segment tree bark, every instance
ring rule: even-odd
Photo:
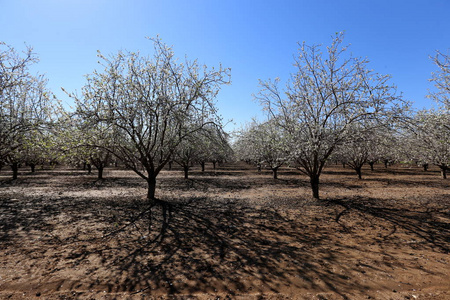
[[[147,196],[147,200],[151,201],[155,200],[156,181],[156,177],[148,177],[147,179],[148,187]]]
[[[278,172],[278,167],[274,168],[272,168],[273,174],[273,179],[278,179],[278,174],[277,176]]]
[[[313,198],[318,199],[319,199],[319,175],[310,175],[310,181],[312,190]]]
[[[34,173],[35,171],[35,164],[34,163],[30,163],[29,165],[31,169],[31,172]]]
[[[361,167],[359,166],[354,168],[358,176],[358,179],[362,179],[362,176]]]
[[[371,171],[374,171],[374,162],[370,162],[368,163],[370,166]]]
[[[423,170],[426,172],[428,169],[428,164],[423,164],[422,167],[423,165]]]
[[[19,163],[15,162],[14,163],[13,162],[11,166],[13,173],[13,180],[17,179],[18,177],[18,164]]]
[[[92,171],[92,167],[91,164],[87,164],[88,175],[89,173],[90,175]]]
[[[98,178],[99,180],[103,179],[103,173],[104,167],[102,166],[97,168],[98,170]]]
[[[446,179],[447,177],[447,171],[448,167],[444,166],[440,166],[441,170],[441,173],[442,179]]]
[[[204,172],[205,170],[205,162],[201,162],[201,171]]]
[[[183,168],[184,172],[184,178],[187,179],[188,179],[188,175],[189,167],[188,166],[184,166]]]
[[[216,170],[216,162],[214,160],[213,165],[213,169]]]

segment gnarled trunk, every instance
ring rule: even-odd
[[[189,167],[187,166],[183,166],[184,176],[185,179],[188,179],[188,175]]]
[[[98,172],[98,178],[99,180],[103,179],[103,172],[104,168],[103,166],[99,166],[98,168],[97,166]]]
[[[447,173],[448,167],[446,166],[440,166],[441,171],[441,175],[443,179],[446,179],[447,177]]]
[[[278,174],[277,176],[279,167],[274,167],[276,168],[272,168],[273,173],[273,177],[274,179],[278,179]]]
[[[15,162],[11,164],[11,168],[13,172],[13,180],[14,180],[18,178],[18,164],[19,163]]]
[[[312,190],[313,198],[318,199],[319,199],[319,175],[310,175],[310,181]]]
[[[156,177],[150,177],[150,175],[147,179],[148,186],[147,195],[147,200],[153,202],[155,199],[156,181]]]
[[[356,172],[358,176],[358,179],[362,179],[362,173],[361,171],[362,167],[360,166],[356,167],[354,169]]]

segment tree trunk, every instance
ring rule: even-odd
[[[278,179],[277,172],[278,174],[278,167],[274,168],[272,168],[273,173],[273,177],[274,179]]]
[[[90,175],[92,171],[92,167],[91,164],[87,164],[88,175],[89,173]]]
[[[319,199],[319,175],[310,175],[310,180],[313,196],[313,198],[318,199]]]
[[[213,162],[213,169],[216,170],[216,162]]]
[[[441,170],[441,175],[443,179],[446,179],[447,177],[447,171],[448,167],[446,166],[440,166]]]
[[[102,166],[97,168],[98,170],[98,179],[101,180],[103,179],[103,173],[104,167]]]
[[[363,167],[358,166],[360,167],[356,167],[354,168],[358,176],[358,179],[362,179],[362,175],[361,168]]]
[[[204,172],[205,170],[205,162],[201,162],[201,171]]]
[[[384,160],[384,164],[385,168],[388,168],[388,164],[389,160]]]
[[[183,168],[184,172],[184,178],[187,179],[188,179],[188,175],[189,167],[188,166],[184,166]]]
[[[370,166],[371,171],[374,171],[374,162],[370,162],[368,163]]]
[[[168,163],[168,167],[169,171],[172,170],[172,161],[169,161]]]
[[[19,163],[15,162],[14,163],[13,162],[11,166],[13,173],[13,180],[17,179],[18,177],[18,164]]]
[[[342,167],[345,168],[346,166],[346,164],[344,163],[342,163]]]
[[[148,177],[147,181],[148,185],[147,198],[147,200],[151,201],[155,200],[156,181],[156,177]]]
[[[30,163],[29,165],[31,169],[31,172],[34,173],[35,171],[35,164],[34,163]]]
[[[423,169],[425,172],[428,171],[428,164],[423,164],[422,167],[423,165]]]

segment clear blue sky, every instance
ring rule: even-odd
[[[165,43],[174,46],[175,54],[182,59],[186,56],[209,66],[221,65],[232,68],[232,85],[224,87],[218,97],[218,107],[225,120],[234,119],[237,127],[254,117],[260,115],[260,108],[251,95],[259,91],[258,80],[278,77],[285,80],[293,70],[293,57],[297,52],[299,42],[328,45],[336,32],[345,31],[345,43],[351,44],[350,50],[355,56],[366,57],[371,61],[370,67],[380,73],[393,75],[393,81],[406,99],[413,102],[416,108],[430,107],[434,103],[424,98],[431,85],[428,81],[430,74],[435,68],[429,58],[437,50],[447,52],[450,47],[450,0],[308,0],[252,0],[159,0],[0,0],[0,40],[20,50],[25,49],[24,44],[32,46],[41,60],[35,69],[49,78],[49,88],[64,101],[70,101],[60,88],[70,91],[80,90],[84,82],[84,75],[98,69],[96,51],[111,55],[121,49],[151,53],[152,45],[145,37],[160,36]]]

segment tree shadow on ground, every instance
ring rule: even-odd
[[[438,175],[432,177],[422,178],[424,177],[416,178],[412,177],[409,179],[401,178],[403,179],[397,178],[393,179],[387,178],[371,177],[369,173],[367,176],[363,176],[362,182],[375,182],[388,185],[395,186],[412,187],[416,187],[419,185],[423,185],[427,187],[449,188],[449,184],[445,180],[440,178]]]
[[[340,291],[365,288],[350,280],[349,276],[338,273],[334,273],[322,265],[335,264],[346,256],[345,252],[331,251],[326,229],[313,226],[314,230],[310,229],[308,224],[290,219],[273,209],[257,209],[236,204],[233,200],[226,203],[214,203],[206,198],[194,198],[179,203],[163,201],[152,213],[152,231],[148,231],[148,217],[134,220],[118,230],[106,231],[100,247],[94,247],[88,244],[75,250],[66,257],[76,266],[87,260],[101,260],[103,269],[110,270],[109,278],[122,278],[125,271],[126,277],[121,283],[108,285],[108,292],[124,291],[150,294],[156,290],[167,294],[223,293],[233,296],[239,294],[272,292],[279,293],[289,288],[310,289],[332,291],[347,297]],[[90,276],[94,278],[97,270],[90,270]],[[350,266],[348,272],[353,271],[354,266]]]
[[[362,245],[375,238],[376,243],[395,243],[409,251],[422,247],[430,247],[438,251],[448,253],[450,216],[445,204],[432,208],[402,209],[389,207],[377,199],[334,199],[317,202],[293,215],[274,208],[257,208],[232,199],[220,200],[203,197],[180,199],[164,199],[152,208],[145,201],[114,198],[104,200],[62,197],[55,199],[31,198],[16,200],[2,198],[0,219],[2,248],[14,247],[15,251],[20,251],[20,241],[37,232],[42,236],[32,250],[38,248],[42,259],[49,247],[56,253],[49,259],[49,274],[57,276],[62,265],[76,273],[66,288],[70,290],[85,290],[100,289],[109,292],[125,292],[144,295],[167,294],[225,293],[231,297],[243,294],[279,293],[294,290],[336,293],[345,299],[353,298],[355,291],[364,294],[369,287],[362,281],[358,281],[356,275],[369,277],[390,264],[380,259],[363,264],[358,263],[365,248],[342,243],[338,234],[346,232]],[[373,236],[357,237],[357,228],[348,227],[347,220],[351,216],[351,222],[364,227],[367,219],[373,224],[390,224],[396,229],[380,236],[373,232]],[[416,237],[422,243],[408,244],[394,232],[402,231]],[[66,235],[58,234],[57,226],[69,228]],[[366,275],[362,267],[370,269],[371,273]]]
[[[350,199],[331,199],[325,200],[327,204],[333,207],[339,206],[343,208],[336,216],[335,221],[345,227],[341,220],[355,212],[362,219],[371,219],[392,226],[391,234],[400,230],[417,239],[420,244],[430,247],[437,251],[449,254],[450,250],[450,211],[449,207],[450,201],[444,198],[431,200],[420,203],[416,203],[415,207],[391,207],[384,201],[374,198],[355,197]],[[379,242],[387,241],[388,235],[380,236]]]
[[[155,291],[171,294],[183,293],[192,294],[200,292],[224,292],[232,296],[242,293],[279,293],[290,288],[321,291],[333,291],[345,298],[349,296],[342,291],[363,291],[367,287],[361,282],[353,281],[351,275],[361,271],[357,264],[347,263],[355,259],[355,249],[337,243],[336,231],[327,222],[309,222],[307,218],[292,219],[275,209],[257,209],[230,201],[226,203],[216,203],[207,198],[192,198],[185,201],[163,201],[159,207],[153,209],[153,228],[148,232],[148,218],[140,218],[126,224],[123,230],[106,231],[100,247],[86,244],[82,251],[69,254],[66,259],[74,259],[74,264],[80,264],[84,260],[101,260],[103,269],[110,270],[108,278],[126,278],[108,286],[108,292],[126,291],[136,293],[151,293]],[[391,209],[375,205],[376,199],[340,200],[327,201],[325,209],[334,209],[336,205],[345,208],[346,212],[337,214],[334,220],[339,224],[349,210],[356,210],[362,219],[372,217],[379,221],[385,221],[424,241],[420,245],[448,252],[449,224],[435,220],[440,211],[423,211]],[[90,269],[90,276],[98,281],[102,274]],[[369,267],[375,270],[387,262],[378,261]],[[413,249],[419,245],[404,245],[400,246]],[[385,235],[376,242],[386,243]],[[391,238],[399,242],[400,238],[393,237],[391,232]]]

